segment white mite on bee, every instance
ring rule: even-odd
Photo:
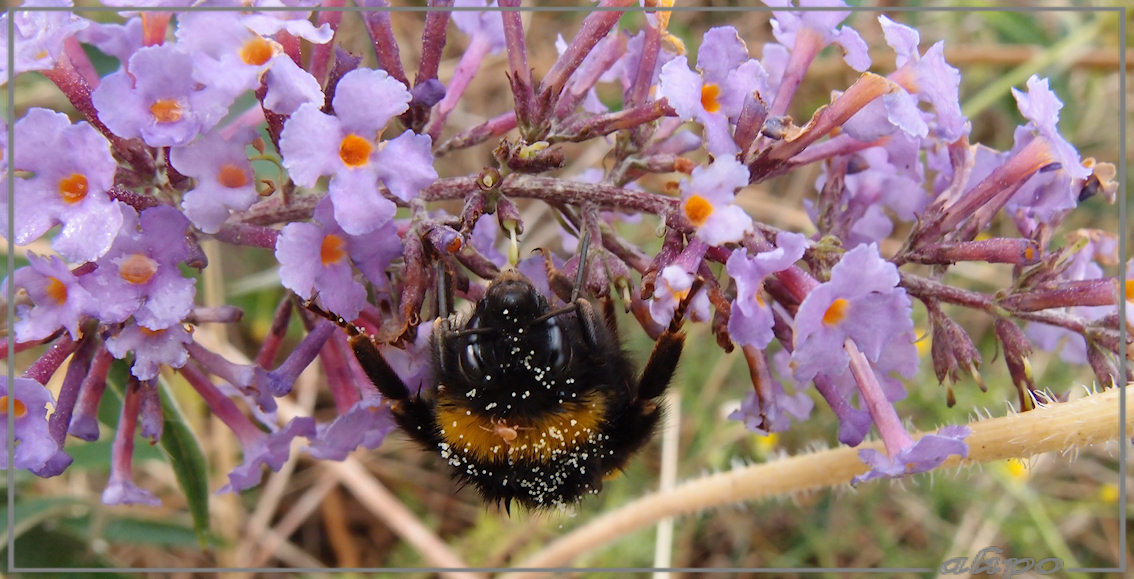
[[[511,446],[513,441],[518,437],[518,430],[523,430],[531,427],[510,426],[505,419],[494,419],[491,421],[492,427],[478,426],[482,430],[494,433],[504,441],[506,445]]]

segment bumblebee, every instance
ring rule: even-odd
[[[401,429],[427,451],[439,453],[462,484],[472,484],[487,503],[502,504],[508,513],[513,502],[534,510],[565,507],[601,490],[603,479],[616,473],[652,437],[664,410],[660,399],[674,374],[685,340],[679,326],[689,299],[683,300],[668,328],[660,335],[640,375],[621,346],[610,300],[604,298],[602,314],[591,301],[578,295],[583,275],[578,275],[565,306],[554,309],[528,278],[510,266],[493,279],[467,319],[441,313],[431,333],[432,375],[436,387],[413,394],[382,357],[372,337],[356,326],[311,306],[313,310],[336,321],[348,331],[351,347],[370,380],[391,403],[393,414]],[[548,263],[548,275],[571,284]],[[584,271],[586,245],[584,241],[579,270]]]

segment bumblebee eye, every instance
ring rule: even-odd
[[[480,351],[480,345],[471,340],[462,350],[459,359],[460,372],[467,378],[474,381],[484,378],[484,365]]]
[[[564,369],[570,361],[571,357],[571,350],[561,326],[553,319],[548,320],[547,341],[548,355],[550,364],[553,370],[560,371]]]

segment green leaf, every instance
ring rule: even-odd
[[[159,380],[159,390],[164,418],[163,431],[159,446],[166,456],[186,497],[199,543],[202,547],[206,547],[209,528],[209,511],[208,507],[209,493],[207,476],[208,470],[203,452],[194,434],[185,421],[184,416],[176,402],[170,394],[164,382]]]
[[[186,522],[171,520],[158,520],[135,518],[116,517],[108,518],[97,524],[99,537],[113,543],[136,545],[144,544],[177,547],[195,547],[199,541],[197,534]],[[59,521],[60,526],[81,537],[87,536],[96,525],[91,515],[64,519]]]
[[[47,525],[39,525],[16,540],[14,544],[14,561],[16,566],[25,568],[58,569],[57,573],[14,574],[11,576],[42,577],[60,576],[99,579],[124,579],[137,576],[101,570],[114,567],[111,562],[94,553],[88,544],[71,533],[57,526],[51,528]],[[7,559],[6,544],[0,551],[0,558]],[[99,571],[70,571],[77,568],[100,569]]]
[[[184,419],[184,415],[169,392],[164,380],[159,379],[157,386],[162,406],[163,420],[163,432],[157,446],[171,466],[182,490],[186,497],[198,541],[203,548],[207,544],[209,530],[207,464],[200,446],[194,434]],[[128,369],[124,363],[116,360],[109,373],[107,394],[114,393],[114,397],[104,396],[104,403],[109,398],[120,407],[125,385],[128,378]],[[117,424],[116,416],[110,424]],[[104,416],[100,407],[100,420]]]
[[[13,537],[18,538],[23,534],[46,520],[56,519],[76,505],[85,503],[79,499],[68,497],[54,497],[21,499],[17,494],[14,501],[13,524],[11,529]],[[8,518],[8,506],[0,507],[0,521],[4,522],[5,526],[0,532],[0,545],[7,545],[9,538],[8,530],[6,526]]]

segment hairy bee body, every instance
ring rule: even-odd
[[[621,348],[615,332],[587,305],[557,314],[526,278],[514,270],[507,270],[494,280],[467,320],[453,328],[451,320],[439,320],[433,333],[434,371],[437,387],[425,415],[401,417],[401,426],[428,449],[439,452],[459,479],[472,484],[486,501],[509,505],[513,501],[530,508],[562,506],[601,489],[603,477],[622,467],[629,455],[649,439],[661,414],[655,403],[646,414],[630,412],[637,388],[634,366]]]
[[[440,453],[457,479],[476,488],[485,501],[509,507],[514,502],[533,510],[566,506],[601,490],[604,478],[616,472],[652,437],[662,414],[660,399],[675,371],[685,336],[678,331],[684,302],[669,329],[660,336],[641,375],[621,348],[611,309],[600,315],[586,298],[577,298],[563,307],[553,309],[544,296],[517,270],[508,268],[495,278],[466,320],[449,317],[436,320],[431,337],[433,388],[413,395],[380,354],[372,338],[348,322],[308,305],[347,328],[355,355],[373,383],[393,405],[394,417],[401,428],[427,451]]]

